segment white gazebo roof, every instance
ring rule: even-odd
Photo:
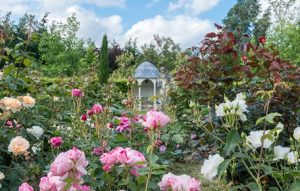
[[[135,79],[155,79],[159,78],[160,74],[160,73],[156,67],[151,63],[147,61],[146,61],[142,63],[136,68],[134,76]]]

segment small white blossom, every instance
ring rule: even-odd
[[[28,133],[29,133],[38,139],[43,135],[44,131],[40,126],[32,126],[32,128],[30,128],[26,129]]]
[[[206,179],[211,180],[217,175],[218,171],[218,167],[224,160],[225,159],[218,154],[214,154],[216,155],[210,155],[208,159],[205,160],[202,167],[201,168],[201,173]]]
[[[290,152],[289,152],[287,156],[287,160],[290,164],[294,164],[298,162],[299,160],[298,159],[299,155],[298,157],[298,152],[296,151],[292,151]]]
[[[290,148],[288,147],[283,147],[279,145],[277,146],[275,146],[274,149],[274,153],[276,157],[274,160],[280,160],[286,158],[286,157],[290,151]]]
[[[249,135],[249,136],[246,137],[246,139],[254,148],[258,148],[262,146],[262,141],[261,139],[263,135],[263,130],[258,130],[260,131],[251,131]],[[272,145],[273,141],[268,139],[269,138],[265,138],[264,141],[263,148],[268,148]],[[266,130],[265,133],[266,136],[268,134],[270,130]]]
[[[293,136],[299,143],[300,141],[300,127],[297,127],[294,131]]]
[[[5,177],[5,176],[0,170],[0,180],[4,179]]]

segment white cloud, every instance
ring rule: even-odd
[[[125,37],[126,39],[133,38],[137,38],[139,45],[143,45],[145,43],[149,43],[153,38],[153,34],[158,34],[161,36],[168,36],[172,38],[175,42],[180,43],[183,48],[190,47],[199,43],[204,34],[214,29],[214,28],[211,22],[207,20],[201,20],[197,18],[184,15],[179,15],[173,18],[169,19],[164,17],[160,15],[158,15],[153,18],[147,19],[140,21],[134,25],[126,32]]]
[[[185,10],[187,14],[198,15],[204,12],[209,10],[215,6],[219,3],[219,0],[179,0],[175,3],[169,3],[168,11],[173,11],[181,9]]]

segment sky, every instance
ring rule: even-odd
[[[0,0],[0,15],[4,15],[7,12],[11,10],[14,21],[26,13],[30,13],[35,15],[40,19],[46,11],[50,13],[48,19],[50,22],[54,20],[58,21],[65,22],[67,17],[75,13],[80,22],[80,28],[77,34],[79,38],[87,39],[90,38],[95,41],[98,46],[104,34],[107,34],[110,41],[115,40],[123,45],[130,38],[135,39],[136,37],[139,46],[152,41],[154,34],[170,37],[183,48],[187,48],[198,44],[206,33],[215,30],[214,23],[222,24],[222,20],[230,9],[236,2],[236,0]]]

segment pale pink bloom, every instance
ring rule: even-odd
[[[128,130],[130,130],[131,126],[131,122],[129,118],[125,117],[118,117],[119,123],[117,126],[116,131],[122,132]]]
[[[161,145],[159,148],[159,150],[161,153],[165,153],[166,151],[166,146],[165,145]]]
[[[109,172],[114,165],[117,164],[126,165],[130,167],[131,167],[130,172],[135,176],[139,176],[138,172],[137,174],[137,169],[146,167],[146,160],[143,154],[137,151],[130,148],[127,148],[117,147],[111,151],[107,153],[104,153],[100,158],[101,163],[104,165],[103,168],[106,172]]]
[[[79,89],[72,89],[71,92],[72,97],[82,97],[84,95],[82,91]]]
[[[10,142],[8,147],[8,151],[13,153],[15,156],[20,155],[22,155],[26,153],[30,146],[29,142],[21,136],[17,136],[13,138]]]
[[[19,188],[18,190],[21,191],[34,191],[33,188],[27,183],[26,182],[22,183],[22,184]]]
[[[70,191],[91,191],[91,190],[90,186],[84,185],[73,185],[70,189]]]
[[[199,181],[187,175],[182,175],[178,176],[171,173],[165,174],[162,178],[161,182],[158,183],[158,185],[161,191],[167,191],[171,189],[173,191],[201,191],[201,187],[200,189],[201,184]]]
[[[58,187],[63,187],[66,185],[63,181],[60,181],[60,177],[58,176],[45,176],[47,177],[42,177],[40,180],[39,186],[40,190],[41,191],[58,191],[57,186],[58,184]],[[49,174],[51,174],[50,172]],[[62,183],[62,186],[61,185]]]
[[[52,146],[52,147],[56,148],[60,146],[62,143],[63,145],[63,141],[61,137],[52,137],[50,140],[50,142]]]
[[[165,114],[164,113],[159,111],[152,110],[147,112],[145,122],[143,123],[145,127],[150,128],[156,129],[157,128],[162,128],[166,126],[170,121],[170,117]]]
[[[102,105],[98,104],[95,104],[93,105],[91,110],[93,111],[93,115],[94,114],[102,113],[104,111]]]

